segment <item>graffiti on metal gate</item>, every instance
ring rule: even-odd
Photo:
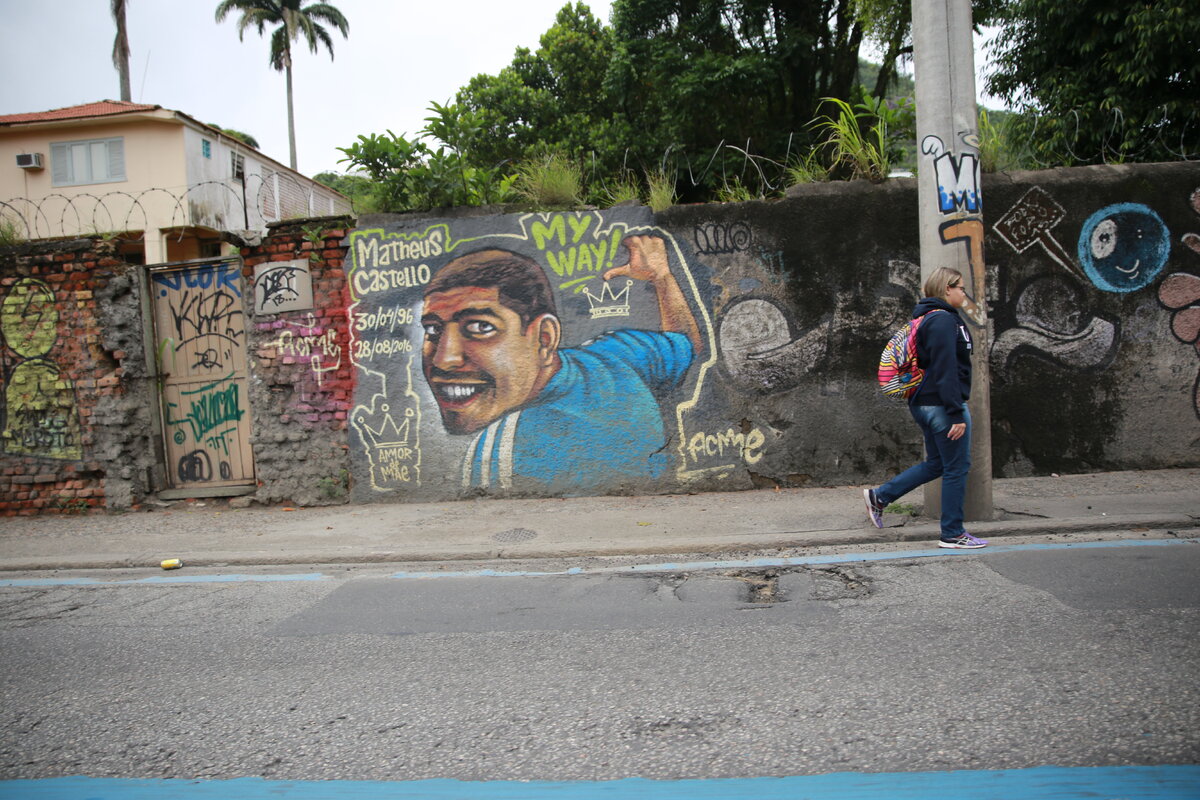
[[[160,339],[159,355],[161,363],[177,370],[219,370],[228,368],[234,353],[244,344],[244,313],[237,265],[230,263],[217,263],[165,273],[155,273],[153,279],[158,295],[169,312],[169,319],[160,321],[160,330],[166,328],[170,333]],[[188,364],[175,364],[176,358],[183,358]]]
[[[157,360],[169,473],[176,487],[195,483],[248,482],[253,478],[253,457],[249,442],[250,436],[245,322],[247,311],[243,294],[240,262],[217,261],[210,263],[151,271]],[[306,346],[289,341],[298,350]]]

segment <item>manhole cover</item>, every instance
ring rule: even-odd
[[[522,528],[516,528],[493,534],[492,538],[495,542],[512,543],[527,541],[537,537],[537,533],[531,530]]]

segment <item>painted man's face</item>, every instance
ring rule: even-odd
[[[439,407],[446,430],[453,435],[477,431],[508,412],[530,401],[540,388],[539,379],[543,365],[536,324],[523,327],[519,314],[500,303],[498,289],[466,286],[433,293],[425,298],[422,322],[425,336],[423,346],[423,372]]]

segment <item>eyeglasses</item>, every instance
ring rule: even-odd
[[[962,283],[952,283],[947,286],[947,289],[963,289]]]

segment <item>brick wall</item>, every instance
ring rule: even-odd
[[[114,426],[128,421],[116,410],[128,394],[127,367],[129,352],[114,346],[104,329],[112,310],[99,310],[128,284],[131,267],[122,261],[110,241],[72,240],[10,248],[0,261],[0,427],[0,514],[79,513],[104,506],[108,489],[105,477],[115,466],[99,455],[121,456],[123,448],[109,449]]]
[[[341,244],[352,221],[343,217],[295,220],[272,225],[263,244],[242,249],[247,285],[252,285],[257,266],[300,259],[307,267],[312,283],[313,309],[274,314],[254,314],[249,325],[252,383],[250,392],[254,431],[252,440],[259,486],[255,499],[264,502],[288,501],[308,506],[344,502],[348,494],[347,424],[354,384],[346,310],[350,303],[344,269],[345,247]]]

